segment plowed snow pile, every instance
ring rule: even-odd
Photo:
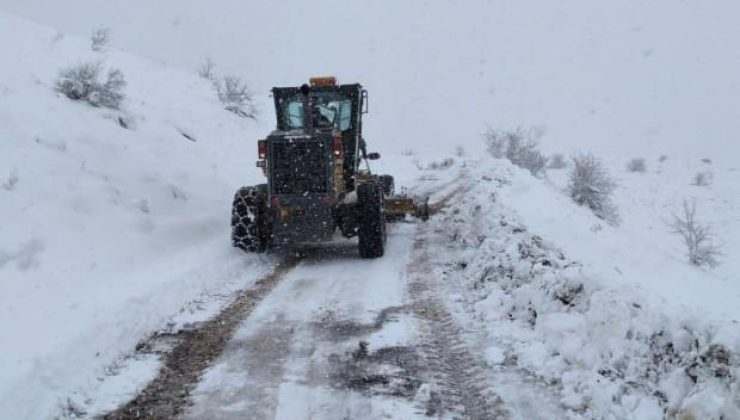
[[[244,162],[252,161],[251,123],[224,111],[208,83],[192,75],[116,51],[92,52],[88,40],[69,37],[0,12],[0,50],[3,56],[0,68],[0,372],[0,418],[48,418],[74,388],[82,387],[123,351],[129,351],[143,335],[159,327],[187,301],[244,285],[237,282],[250,273],[249,260],[232,252],[227,239],[231,196],[239,181],[247,183],[258,175]],[[127,97],[119,112],[72,101],[54,91],[54,82],[60,69],[83,62],[101,62],[105,69],[120,68],[128,83],[124,91]]]
[[[590,254],[602,237],[620,245],[614,238],[627,238],[623,231],[606,226],[591,232],[591,239],[581,232],[604,222],[566,200],[560,192],[505,161],[489,161],[474,165],[467,182],[475,187],[443,213],[440,228],[452,243],[438,245],[443,256],[450,301],[460,318],[489,331],[487,357],[489,364],[502,372],[521,371],[533,381],[556,391],[559,401],[572,418],[622,418],[659,419],[665,416],[685,418],[740,418],[739,381],[740,333],[736,319],[721,319],[697,310],[703,303],[699,296],[690,307],[662,297],[682,294],[674,291],[645,293],[658,279],[625,279],[619,272],[600,269]],[[508,385],[502,380],[494,389],[502,396],[517,419],[523,415],[516,405],[521,389],[507,390]],[[650,262],[663,261],[665,272],[684,263],[667,259],[657,250],[642,256]],[[630,261],[625,251],[613,254],[613,267]],[[673,288],[691,290],[691,278],[679,277]],[[539,222],[533,213],[548,213],[550,222]],[[569,255],[560,250],[559,240],[568,245]],[[581,234],[580,248],[570,239]],[[724,287],[724,293],[735,293],[731,285]],[[560,231],[559,236],[549,236],[553,229]],[[694,277],[703,278],[699,270]]]

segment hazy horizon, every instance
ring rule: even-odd
[[[86,37],[97,27],[111,27],[114,47],[151,57],[192,72],[208,56],[217,64],[217,71],[242,76],[253,90],[261,108],[260,128],[266,132],[274,124],[268,88],[277,85],[297,85],[314,75],[334,74],[345,82],[360,82],[370,90],[371,113],[367,120],[367,138],[381,149],[453,150],[458,143],[473,149],[481,146],[480,135],[487,127],[538,126],[547,130],[542,142],[546,152],[588,150],[598,153],[694,155],[700,153],[717,158],[739,155],[740,110],[735,103],[739,95],[740,53],[734,44],[740,33],[732,18],[740,13],[740,4],[732,2],[613,2],[565,1],[560,3],[483,1],[452,5],[445,1],[360,3],[327,1],[254,3],[225,0],[215,4],[188,0],[111,2],[102,7],[93,0],[72,0],[62,3],[35,0],[0,0],[0,9]]]

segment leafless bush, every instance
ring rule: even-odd
[[[711,164],[712,162],[712,160],[708,158],[703,158],[702,157],[701,162],[707,164]]]
[[[455,156],[460,157],[464,157],[466,154],[465,148],[461,145],[457,145],[455,149]]]
[[[567,167],[567,163],[565,159],[563,154],[556,154],[551,156],[548,160],[548,168],[553,169],[563,169]]]
[[[198,75],[201,77],[210,81],[216,80],[215,70],[214,72],[215,65],[210,58],[206,58],[200,65],[198,69]]]
[[[612,224],[617,224],[619,220],[616,208],[612,203],[611,196],[616,185],[600,161],[593,154],[580,154],[572,157],[572,168],[569,174],[568,192],[570,196],[577,204],[585,206],[592,210],[596,216]]]
[[[696,204],[694,200],[683,199],[682,214],[673,216],[669,226],[672,232],[681,236],[687,248],[687,252],[690,263],[697,266],[707,266],[713,268],[718,264],[718,258],[722,255],[719,246],[715,244],[715,240],[714,235],[709,227],[696,219]]]
[[[698,186],[707,186],[711,184],[712,176],[713,175],[709,172],[700,172],[696,174],[695,175],[693,181],[693,185]]]
[[[665,162],[668,158],[668,156],[666,155],[661,155],[658,160],[661,163]]]
[[[110,39],[111,28],[99,28],[92,31],[90,41],[91,39],[91,49],[96,52],[102,51],[108,44]]]
[[[6,181],[3,182],[2,186],[5,190],[10,191],[12,191],[18,183],[19,180],[18,173],[17,169],[13,168],[10,172],[8,177]]]
[[[210,81],[213,87],[225,109],[239,116],[256,120],[257,112],[255,104],[246,84],[239,77],[233,76],[226,76],[219,78],[214,69],[215,65],[210,58],[206,58],[200,65],[198,72],[199,76]]]
[[[412,149],[404,149],[401,151],[401,155],[406,156],[411,156],[415,155],[415,151]]]
[[[484,135],[488,150],[495,158],[506,158],[515,165],[521,167],[530,171],[533,175],[538,176],[545,172],[546,158],[538,149],[538,139],[541,135],[541,131],[530,129],[529,131],[519,127],[513,130],[500,130],[488,129]]]
[[[444,170],[450,168],[454,163],[454,159],[450,158],[446,158],[440,161],[433,161],[427,165],[426,169],[431,170]]]
[[[125,96],[122,91],[127,84],[121,71],[117,69],[109,70],[106,81],[101,80],[102,67],[101,63],[82,63],[61,71],[55,83],[56,90],[73,100],[84,100],[94,106],[118,109]]]
[[[627,166],[627,170],[630,172],[644,173],[646,170],[646,164],[645,159],[641,158],[633,158],[628,162]]]
[[[256,109],[251,95],[248,90],[247,85],[239,78],[235,76],[224,76],[222,83],[216,82],[214,85],[217,90],[219,99],[227,110],[245,118],[256,119]]]

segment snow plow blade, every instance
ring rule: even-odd
[[[418,200],[408,197],[397,196],[393,197],[385,198],[385,206],[387,219],[390,221],[394,221],[403,220],[408,215],[426,221],[429,217],[429,210],[428,199]]]

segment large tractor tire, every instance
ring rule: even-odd
[[[385,196],[389,197],[394,195],[395,191],[394,177],[390,175],[379,175],[378,179],[385,195]]]
[[[235,194],[232,211],[232,245],[247,252],[253,252],[260,253],[265,251],[268,245],[270,236],[267,215],[267,197],[266,184],[250,187],[242,187]]]
[[[377,258],[383,256],[386,239],[386,221],[385,217],[383,189],[378,183],[372,182],[369,182],[358,185],[357,191],[359,212],[360,212],[358,233],[359,241],[358,245],[360,258]]]

